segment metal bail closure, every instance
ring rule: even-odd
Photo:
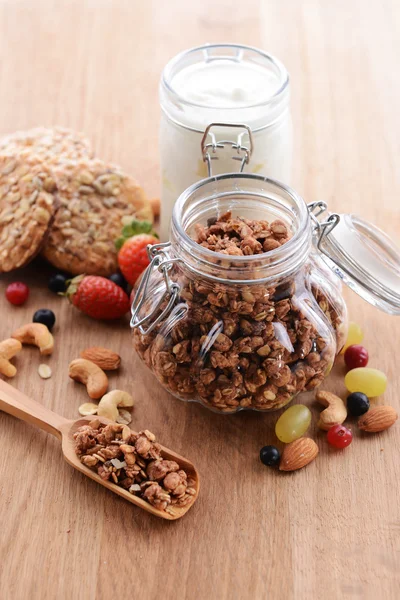
[[[311,218],[314,225],[314,241],[321,254],[324,261],[349,287],[365,300],[387,313],[394,315],[400,315],[400,250],[384,232],[372,224],[358,216],[350,214],[339,214],[327,212],[327,205],[323,202],[315,202],[308,205]]]
[[[252,153],[254,144],[250,127],[244,124],[220,123],[211,123],[206,128],[201,142],[201,146],[203,161],[207,163],[208,172],[208,176],[212,176],[212,166],[211,161],[220,159],[216,154],[218,149],[222,149],[229,145],[236,153],[230,158],[241,162],[239,172],[243,171],[245,164],[248,164]],[[217,140],[215,132],[212,131],[212,128],[226,128],[241,129],[237,136],[236,140]],[[245,140],[247,136],[248,141]]]
[[[134,298],[131,308],[131,319],[130,324],[133,329],[138,328],[142,335],[148,335],[172,310],[179,296],[180,286],[176,282],[172,282],[169,276],[169,272],[175,263],[183,261],[180,259],[171,259],[166,251],[171,246],[170,242],[147,246],[147,252],[150,260],[150,264],[144,272]],[[151,311],[142,317],[140,317],[140,311],[151,290],[151,277],[156,269],[162,273],[165,286],[165,290],[151,307]],[[169,297],[168,303],[160,313],[160,308],[162,304]],[[148,323],[147,329],[143,326]]]

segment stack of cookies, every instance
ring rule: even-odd
[[[0,272],[7,272],[26,265],[39,253],[57,268],[75,275],[83,273],[107,276],[117,270],[117,256],[115,241],[120,235],[122,227],[134,219],[154,221],[151,206],[142,189],[135,180],[114,165],[107,164],[95,157],[88,141],[80,134],[61,128],[48,129],[39,128],[24,132],[17,132],[0,140]]]

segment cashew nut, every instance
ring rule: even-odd
[[[108,378],[102,369],[92,362],[85,359],[80,358],[72,361],[69,366],[69,377],[76,381],[80,382],[86,385],[87,392],[90,398],[95,399],[101,398],[107,390],[108,386]]]
[[[105,417],[113,421],[116,421],[119,415],[118,408],[126,408],[133,407],[134,402],[132,397],[129,393],[119,390],[114,390],[103,396],[99,403],[97,412],[98,416]]]
[[[318,422],[318,427],[326,431],[330,429],[333,425],[342,424],[345,420],[347,416],[347,409],[342,399],[334,394],[330,392],[319,390],[316,394],[317,401],[327,408],[321,412],[319,421]]]
[[[16,355],[22,348],[21,344],[18,340],[9,338],[5,340],[0,343],[0,373],[9,378],[14,377],[17,371],[16,367],[12,363],[11,365],[10,359]]]
[[[19,341],[23,344],[35,345],[39,348],[42,355],[48,355],[52,354],[54,346],[54,340],[52,335],[46,326],[41,323],[28,323],[15,331],[11,337]]]

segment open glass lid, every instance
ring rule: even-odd
[[[314,228],[314,242],[320,252],[323,259],[339,278],[360,296],[373,305],[390,314],[400,315],[400,250],[386,234],[374,225],[357,216],[349,214],[339,214],[327,212],[327,205],[323,202],[316,202],[308,205]]]

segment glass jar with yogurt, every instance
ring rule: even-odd
[[[234,173],[211,177],[193,185],[179,197],[173,212],[170,242],[158,244],[149,249],[150,264],[142,278],[132,306],[133,347],[164,388],[181,400],[199,402],[216,412],[229,413],[244,410],[271,411],[286,405],[297,394],[317,387],[329,373],[335,358],[343,346],[347,335],[347,312],[341,289],[342,281],[372,304],[390,314],[400,315],[400,252],[383,232],[361,218],[347,214],[330,214],[322,201],[308,205],[295,191],[280,183],[257,174]]]
[[[289,80],[287,71],[280,61],[268,54],[255,48],[234,44],[215,44],[198,47],[179,54],[164,67],[160,85],[160,101],[162,112],[160,131],[160,151],[162,182],[161,203],[161,240],[168,240],[173,207],[180,194],[192,184],[210,174],[207,168],[207,154],[213,162],[213,174],[241,171],[245,165],[247,172],[263,174],[286,183],[290,182],[292,151],[292,128],[289,101]],[[203,154],[200,148],[203,140]],[[232,162],[232,156],[239,162]]]

